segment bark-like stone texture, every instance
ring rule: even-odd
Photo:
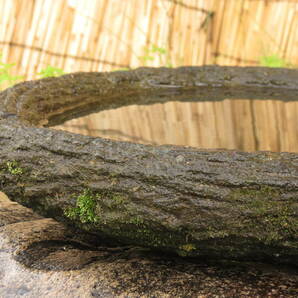
[[[207,101],[222,100],[226,98],[275,99],[288,101],[297,100],[298,85],[298,71],[293,69],[278,69],[259,67],[232,67],[204,66],[202,67],[182,67],[174,69],[164,68],[141,68],[131,71],[123,71],[108,73],[98,73],[94,72],[69,74],[58,78],[49,78],[21,83],[0,93],[0,119],[2,109],[4,118],[12,117],[12,114],[17,114],[18,118],[27,123],[42,126],[51,126],[63,123],[66,120],[103,110],[133,104],[149,104],[173,100],[178,101],[194,101],[198,100]]]
[[[193,262],[184,259],[153,253],[144,249],[133,247],[108,247],[94,237],[66,227],[62,224],[52,219],[42,218],[31,210],[11,201],[0,192],[0,259],[0,297],[7,297],[74,297],[219,297],[297,297],[298,270],[249,262],[242,263],[232,262],[199,261]]]
[[[0,121],[1,149],[0,153],[1,189],[15,200],[38,211],[42,215],[51,216],[59,220],[71,222],[79,227],[97,234],[102,237],[109,238],[128,244],[134,244],[167,250],[190,256],[206,256],[242,259],[268,259],[283,262],[297,262],[297,206],[298,190],[297,171],[298,161],[297,154],[285,153],[245,153],[230,151],[202,151],[190,148],[163,146],[156,147],[137,144],[115,142],[108,140],[84,136],[48,129],[23,126],[14,121]]]
[[[285,100],[291,100],[297,96],[297,70],[270,70],[262,68],[201,67],[197,68],[163,69],[141,69],[130,72],[100,74],[96,73],[71,75],[21,84],[0,94],[0,100],[3,104],[2,119],[0,123],[0,188],[13,199],[45,216],[49,216],[88,231],[114,243],[137,245],[177,253],[183,256],[224,259],[268,261],[298,265],[298,155],[294,153],[276,153],[264,152],[248,153],[222,150],[210,151],[171,146],[148,146],[89,137],[43,128],[33,127],[60,123],[64,119],[92,110],[110,108],[123,104],[148,103],[172,99],[187,100],[190,94],[214,96],[219,93],[222,98],[240,93],[250,99],[262,92],[264,98],[278,94]]]

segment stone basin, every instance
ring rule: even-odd
[[[61,297],[61,293],[66,297],[141,297],[214,297],[218,296],[241,297],[259,296],[264,297],[295,297],[297,293],[297,270],[288,267],[252,262],[214,262],[214,260],[187,260],[168,255],[153,252],[137,247],[113,247],[105,245],[90,235],[79,233],[50,218],[44,218],[34,213],[29,209],[9,200],[4,194],[0,192],[0,297]]]
[[[57,272],[63,271],[62,280],[71,272],[71,292],[78,279],[86,280],[91,273],[95,282],[80,288],[82,292],[88,290],[91,297],[94,286],[96,295],[152,295],[185,296],[197,293],[219,293],[222,286],[224,295],[243,288],[240,279],[248,286],[247,295],[267,294],[292,295],[296,290],[298,255],[298,218],[298,157],[296,152],[244,152],[233,150],[205,150],[176,146],[153,146],[121,142],[73,134],[48,128],[74,118],[107,109],[134,104],[149,104],[174,100],[179,101],[202,100],[215,101],[227,98],[266,99],[296,101],[298,93],[298,71],[286,69],[246,68],[209,66],[205,67],[186,67],[175,69],[159,69],[143,68],[128,72],[102,73],[80,73],[18,84],[0,94],[0,188],[10,199],[34,210],[38,215],[15,203],[5,200],[0,210],[17,210],[21,216],[3,217],[1,237],[4,264],[13,264],[21,281],[26,276],[31,280],[43,278],[40,270],[51,271],[43,276],[57,279]],[[19,292],[26,293],[25,283],[20,282]],[[8,277],[7,266],[2,266],[2,276]],[[12,232],[20,229],[16,240],[12,240]],[[266,267],[274,276],[266,279]],[[221,277],[222,273],[227,278],[228,288]],[[250,283],[259,269],[261,274]],[[9,288],[1,285],[6,294]],[[234,285],[235,276],[241,276]],[[31,274],[32,270],[37,270],[37,275]],[[145,279],[140,279],[140,274],[145,274]],[[264,283],[256,287],[261,279]],[[206,279],[211,280],[212,288]],[[276,293],[272,284],[278,288]]]

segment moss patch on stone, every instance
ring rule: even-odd
[[[69,208],[64,211],[64,214],[69,218],[73,220],[79,219],[82,223],[94,223],[98,222],[99,219],[95,212],[96,208],[96,201],[91,191],[87,189],[85,189],[82,194],[80,194],[77,198],[76,203],[76,207],[72,208]]]
[[[196,251],[197,249],[197,248],[194,244],[190,243],[186,244],[179,246],[179,250],[176,252],[181,256],[189,256],[189,255],[192,251]]]
[[[237,200],[243,203],[242,208],[244,218],[242,228],[245,230],[255,232],[255,237],[267,244],[272,244],[287,237],[296,237],[298,230],[298,219],[295,210],[289,203],[285,204],[281,197],[282,193],[279,189],[268,186],[263,186],[258,189],[247,188],[239,188],[232,191],[229,197],[229,201]],[[249,214],[245,220],[245,213]],[[295,203],[293,199],[293,206]]]
[[[23,174],[23,170],[19,165],[17,161],[8,161],[6,164],[7,170],[10,174],[15,175],[19,175]]]
[[[178,254],[185,256],[192,255],[196,248],[193,244],[189,244],[187,240],[189,236],[187,231],[171,231],[166,228],[155,223],[145,218],[138,212],[136,212],[134,204],[127,195],[116,192],[107,191],[94,192],[86,188],[81,194],[76,197],[76,206],[68,208],[64,210],[64,215],[72,221],[76,225],[85,230],[98,233],[102,236],[124,243],[163,249],[170,251],[176,250]]]

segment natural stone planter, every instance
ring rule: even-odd
[[[183,256],[259,260],[297,265],[298,249],[298,154],[292,153],[218,151],[170,146],[148,146],[88,137],[49,129],[43,127],[62,123],[66,120],[93,112],[131,104],[148,104],[173,100],[218,100],[226,98],[245,98],[298,100],[298,71],[281,69],[221,67],[211,66],[170,69],[157,69],[143,68],[128,72],[100,73],[80,73],[23,83],[0,93],[0,145],[0,188],[11,198],[43,215],[68,223],[116,243],[138,245],[177,253]]]

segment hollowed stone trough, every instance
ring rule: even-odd
[[[119,245],[134,245],[196,258],[267,261],[298,266],[298,153],[255,152],[251,153],[229,150],[202,150],[188,147],[168,146],[151,146],[90,137],[46,128],[62,123],[67,120],[98,111],[127,105],[160,103],[173,100],[179,101],[218,100],[229,98],[298,100],[298,70],[251,67],[242,68],[233,67],[206,66],[202,67],[183,67],[175,69],[159,68],[141,68],[131,71],[104,73],[75,73],[56,78],[51,78],[21,83],[0,93],[0,189],[12,199],[44,216],[50,217],[97,236],[101,239]]]

